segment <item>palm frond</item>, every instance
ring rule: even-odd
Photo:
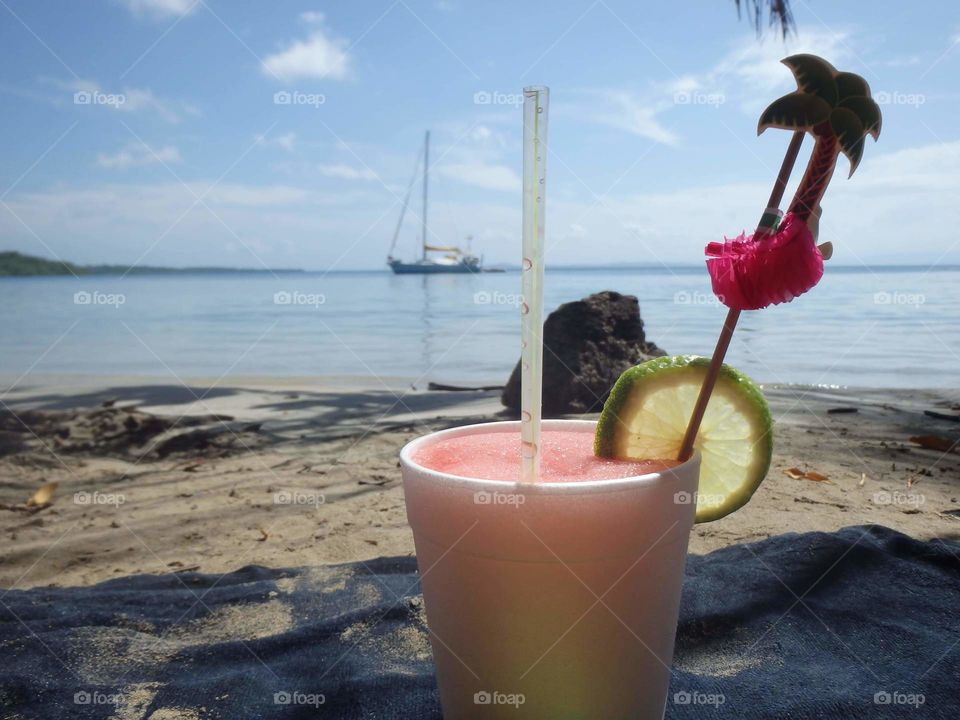
[[[838,72],[835,77],[835,81],[839,92],[840,101],[845,98],[858,96],[867,97],[871,96],[869,85],[864,78],[856,74],[848,72]]]
[[[799,91],[820,97],[830,105],[835,106],[839,98],[838,88],[835,79],[837,71],[829,62],[817,56],[809,54],[797,54],[784,58],[781,62],[789,68],[795,77]]]
[[[862,157],[866,131],[863,124],[857,114],[853,110],[845,108],[837,108],[830,115],[830,123],[840,145],[841,150],[850,162],[850,177],[854,173]]]
[[[832,108],[827,102],[818,96],[797,91],[777,99],[766,108],[761,115],[758,125],[758,135],[763,133],[767,128],[779,128],[793,130],[809,130],[830,118]]]
[[[742,17],[742,11],[745,7],[747,12],[750,15],[757,34],[761,35],[763,28],[763,19],[764,7],[767,11],[769,27],[779,27],[782,37],[786,38],[790,32],[797,30],[790,5],[790,0],[734,0],[737,9],[738,17]]]
[[[882,117],[880,109],[876,102],[869,97],[857,96],[844,98],[840,102],[840,108],[848,109],[854,112],[863,125],[866,134],[870,134],[876,141],[879,137],[882,124]]]

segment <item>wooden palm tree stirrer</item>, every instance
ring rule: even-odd
[[[857,74],[837,71],[830,63],[814,55],[800,53],[781,61],[793,72],[798,89],[774,101],[760,116],[758,134],[771,127],[793,130],[793,135],[765,211],[755,234],[706,245],[707,265],[714,293],[729,309],[682,443],[678,459],[684,461],[692,455],[696,438],[741,312],[787,302],[811,289],[822,278],[824,258],[807,223],[819,217],[819,205],[832,177],[840,152],[849,159],[851,176],[861,161],[866,135],[879,138],[882,120],[879,107],[871,97],[869,84]],[[783,219],[779,222],[779,205],[806,132],[813,134],[815,144],[803,178]]]

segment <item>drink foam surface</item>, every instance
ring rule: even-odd
[[[520,480],[520,434],[515,432],[487,432],[455,437],[427,445],[419,449],[413,458],[417,463],[434,470],[464,477],[512,482]],[[589,432],[565,430],[544,430],[541,436],[541,459],[540,482],[570,482],[617,479],[657,472],[676,465],[676,461],[650,460],[618,460],[598,457],[593,454],[593,434]]]

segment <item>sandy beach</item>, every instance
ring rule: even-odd
[[[0,446],[0,531],[5,542],[0,564],[0,587],[81,586],[139,573],[226,572],[251,564],[273,567],[308,566],[413,554],[412,536],[406,523],[397,454],[404,443],[426,431],[503,417],[497,391],[436,392],[399,380],[381,382],[352,378],[296,379],[237,378],[218,382],[82,376],[33,376],[6,392]],[[726,519],[695,527],[690,549],[696,553],[779,534],[877,523],[919,538],[960,538],[960,455],[923,447],[910,439],[923,436],[956,439],[959,391],[847,389],[770,386],[765,388],[776,421],[774,462],[768,477],[749,505]],[[793,469],[816,472],[828,479],[802,479]]]

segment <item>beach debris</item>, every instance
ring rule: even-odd
[[[308,474],[327,475],[327,469],[318,469],[318,464],[304,464],[300,469],[295,472],[298,474]]]
[[[379,474],[375,474],[368,479],[362,479],[358,480],[358,484],[363,485],[371,485],[382,486],[389,483],[393,478]]]
[[[824,482],[832,485],[833,483],[828,476],[816,471],[805,471],[795,467],[784,470],[784,474],[785,474],[792,479],[801,479],[818,482]]]
[[[182,417],[170,417],[150,414],[129,406],[71,410],[28,410],[15,413],[11,411],[0,412],[0,456],[29,452],[49,454],[52,448],[58,455],[73,454],[91,454],[137,460],[148,457],[162,457],[179,452],[212,456],[222,456],[234,451],[234,443],[245,449],[258,442],[256,433],[244,433],[244,428],[231,425],[233,417],[223,415],[202,415]]]
[[[960,422],[960,415],[956,414],[950,414],[929,410],[924,410],[924,415],[936,419],[945,420],[955,422]]]
[[[43,485],[39,488],[23,503],[12,504],[4,503],[0,503],[0,510],[5,510],[32,514],[38,512],[51,506],[53,497],[58,485],[58,482],[50,482]],[[42,520],[38,519],[34,523],[42,525]],[[56,510],[50,511],[56,514]]]
[[[837,414],[849,414],[858,413],[859,409],[855,407],[836,407],[827,409],[827,413],[832,415]]]
[[[458,392],[487,391],[504,390],[504,385],[464,386],[452,385],[433,382],[428,382],[427,390],[437,391]]]
[[[825,501],[816,500],[803,496],[799,496],[792,499],[796,503],[811,504],[828,506],[837,508],[843,511],[847,511],[850,507],[844,504]]]
[[[261,535],[257,539],[258,542],[265,542],[271,535],[262,527],[258,525],[257,529]]]
[[[866,473],[861,473],[861,477],[859,482],[858,483],[858,487],[863,487],[865,484],[867,478]]]
[[[53,497],[58,486],[58,482],[48,482],[37,489],[25,503],[26,507],[40,509],[44,507],[49,506],[52,502]]]
[[[550,390],[543,393],[543,417],[554,417],[569,413],[597,412],[601,410],[610,390],[623,372],[635,365],[667,353],[646,339],[637,296],[605,291],[560,306],[547,317],[543,327],[543,387]],[[500,402],[512,412],[519,415],[521,395],[521,369],[518,361],[502,393]],[[681,295],[676,302],[684,302]]]
[[[942,436],[935,435],[910,436],[910,441],[925,449],[935,450],[940,452],[960,454],[958,447],[959,441]]]

